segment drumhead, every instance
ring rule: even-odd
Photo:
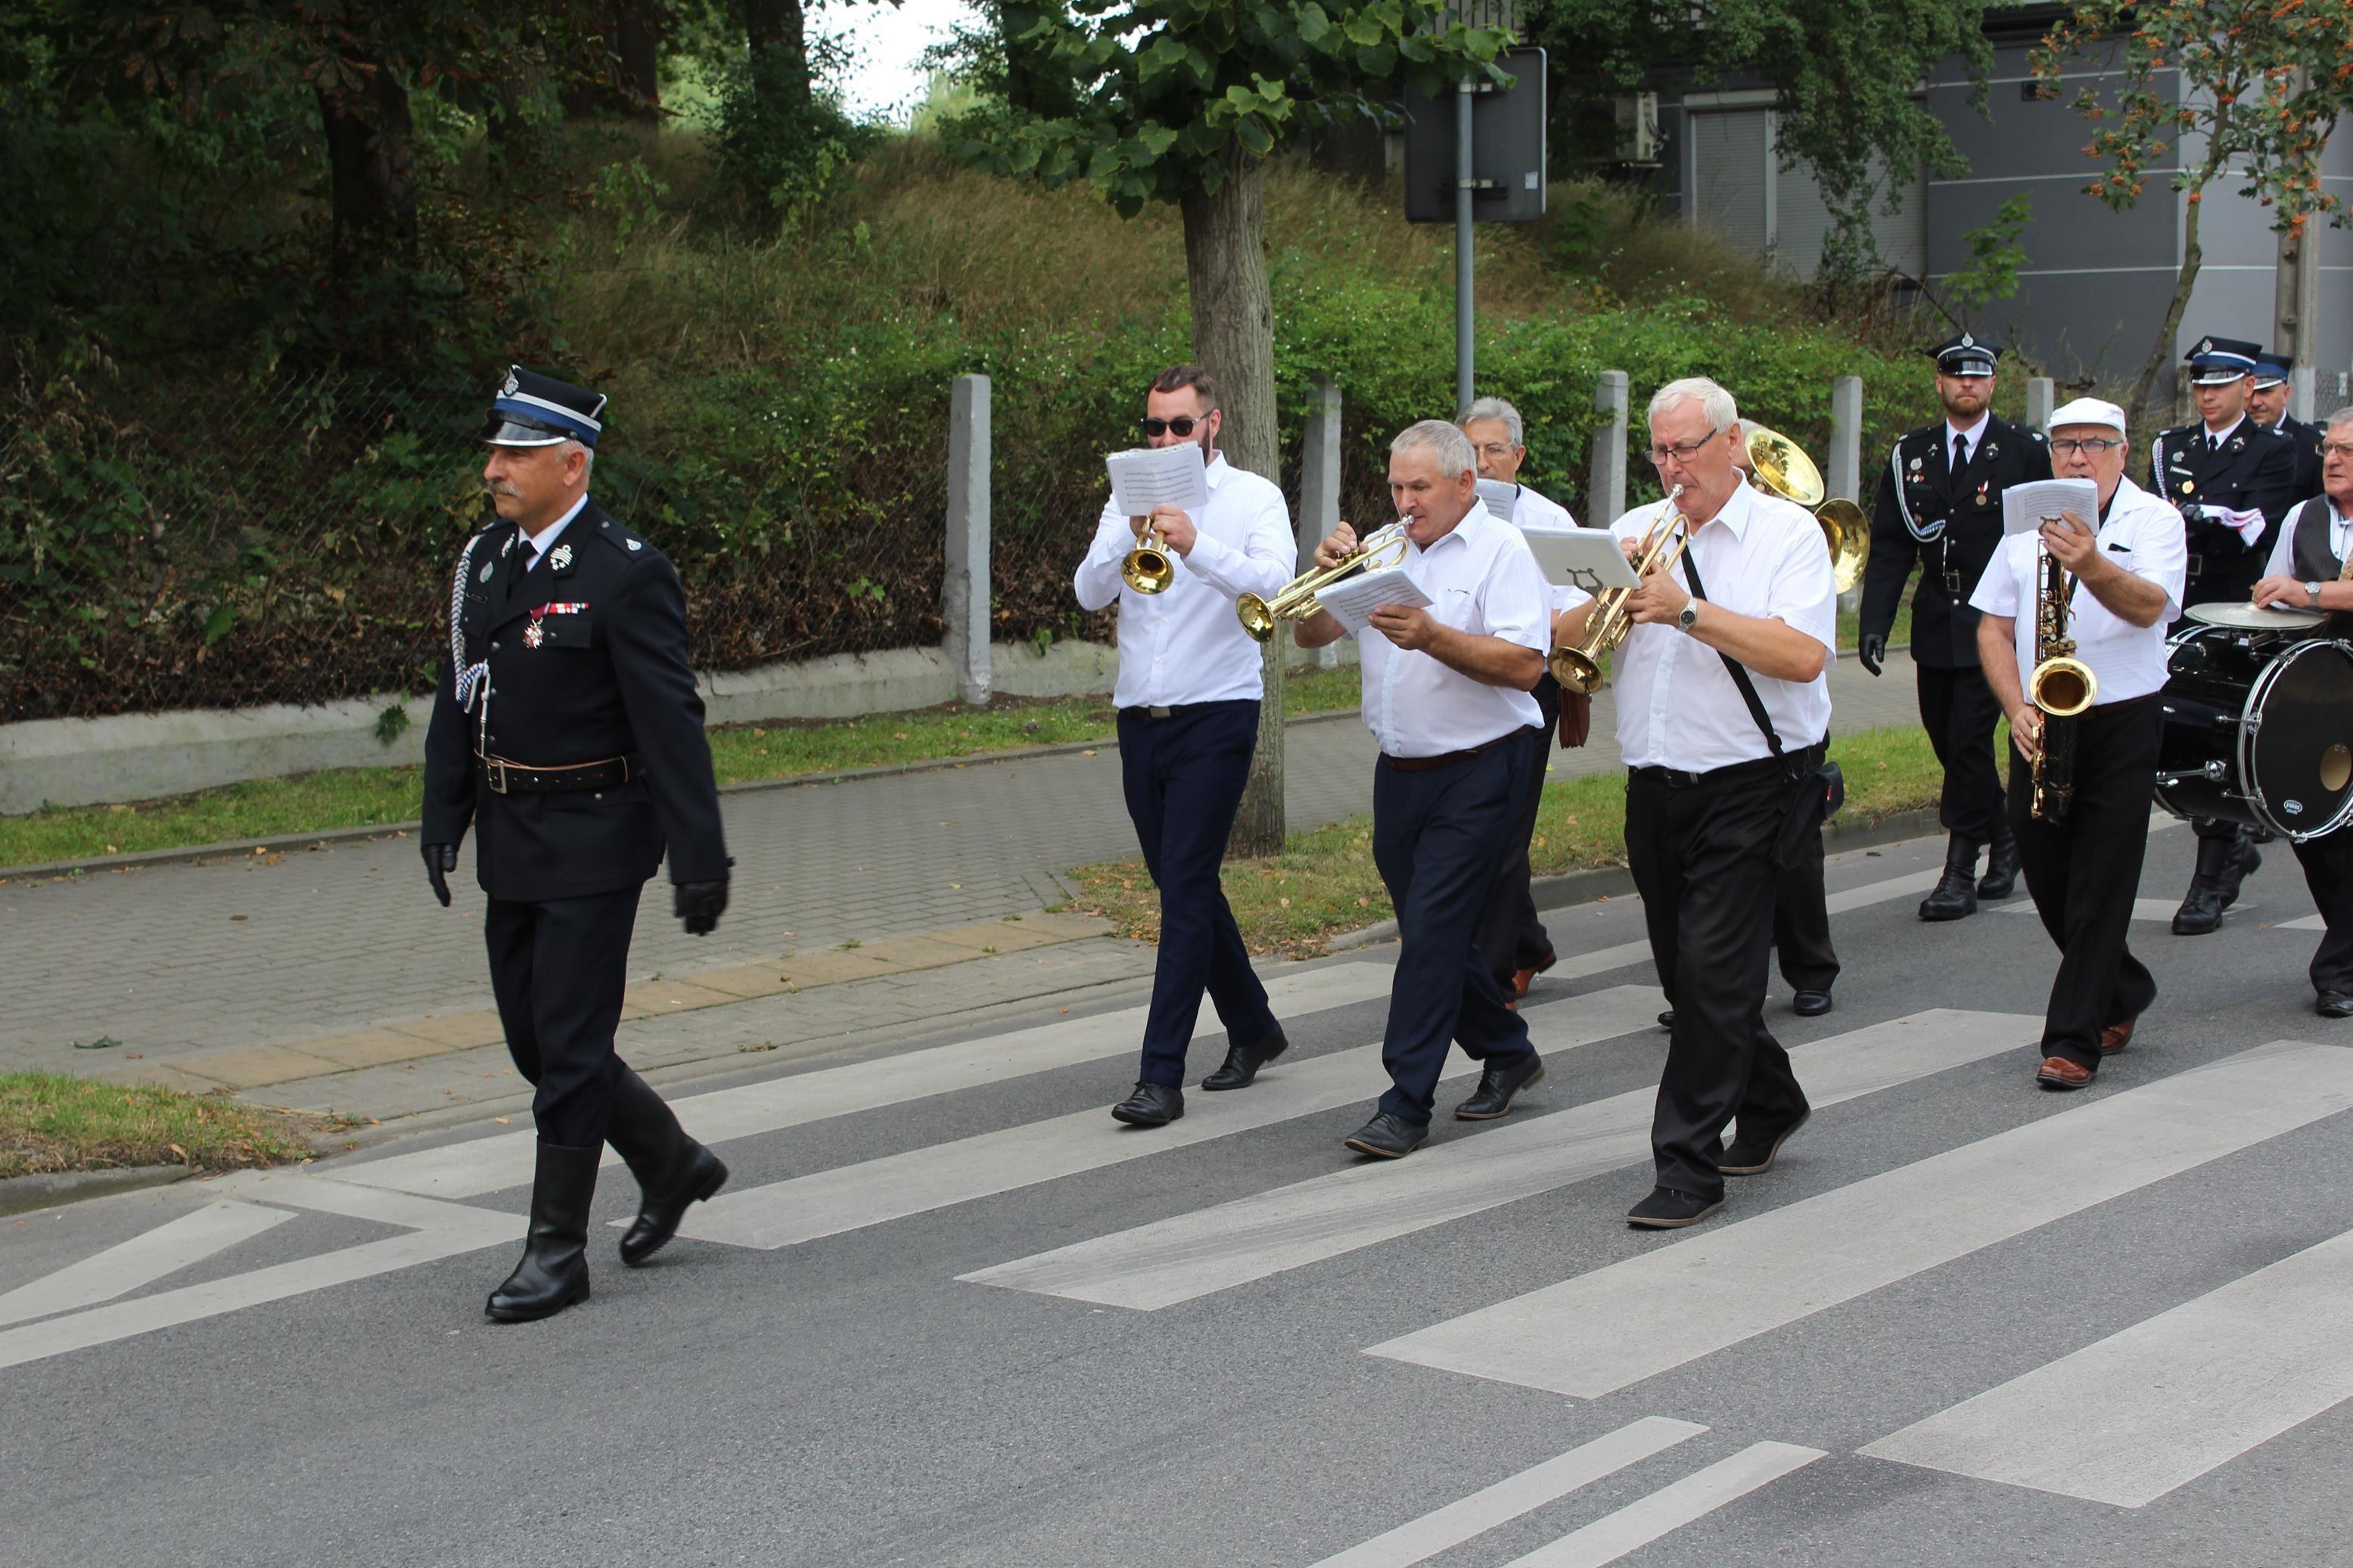
[[[2261,607],[2249,604],[2211,603],[2190,605],[2185,612],[2187,618],[2204,624],[2244,630],[2274,631],[2307,630],[2320,626],[2327,618],[2326,612]]]
[[[2241,729],[2241,780],[2259,817],[2279,834],[2299,842],[2339,828],[2353,813],[2353,648],[2334,639],[2304,642],[2281,654],[2256,681],[2247,709],[2254,722]]]

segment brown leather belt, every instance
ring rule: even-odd
[[[503,795],[565,793],[618,787],[642,773],[641,760],[633,754],[572,764],[536,766],[487,754],[476,753],[480,777],[490,792]]]
[[[1397,757],[1383,753],[1382,761],[1395,771],[1402,773],[1417,773],[1441,769],[1481,755],[1524,731],[1513,731],[1473,748],[1425,757]]]

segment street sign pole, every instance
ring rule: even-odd
[[[1456,407],[1467,408],[1472,400],[1474,377],[1473,197],[1476,181],[1473,142],[1474,83],[1466,79],[1457,84],[1455,212],[1456,236]]]

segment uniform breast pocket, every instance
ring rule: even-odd
[[[1467,624],[1473,615],[1475,601],[1471,589],[1460,587],[1441,587],[1431,595],[1433,602],[1428,612],[1441,623],[1454,629],[1469,629]]]
[[[584,650],[594,645],[595,620],[588,613],[547,613],[527,623],[523,635],[526,646],[560,650]]]

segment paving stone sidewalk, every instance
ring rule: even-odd
[[[7,1003],[0,1012],[0,1066],[153,1077],[178,1063],[384,1029],[444,1037],[406,1061],[393,1043],[354,1047],[351,1068],[295,1088],[265,1052],[241,1082],[224,1069],[188,1086],[252,1088],[259,1100],[405,1115],[426,1094],[357,1092],[391,1073],[458,1102],[506,1065],[480,1025],[491,1000],[479,934],[482,898],[462,867],[447,911],[427,891],[413,838],[388,837],[224,863],[153,867],[66,879],[0,882],[0,950],[8,955]],[[736,867],[732,907],[713,939],[684,937],[658,879],[640,911],[630,980],[691,984],[697,972],[807,969],[849,944],[952,933],[1059,904],[1068,867],[1134,853],[1113,745],[1086,752],[831,784],[729,794],[723,806]],[[1088,985],[1148,972],[1149,951],[1096,939],[1029,953],[920,963],[873,980],[829,973],[831,994],[705,995],[673,1017],[649,1014],[624,1026],[624,1048],[685,1061],[762,1039],[790,1043],[921,1016],[954,1016],[966,997],[1051,977]],[[1286,797],[1293,827],[1314,826],[1369,808],[1374,744],[1359,721],[1345,717],[1291,725]],[[1913,722],[1913,679],[1902,662],[1875,681],[1848,660],[1832,670],[1838,730]],[[1587,750],[1553,753],[1556,775],[1616,768],[1606,693]],[[103,1037],[121,1043],[100,1050],[75,1048]]]

